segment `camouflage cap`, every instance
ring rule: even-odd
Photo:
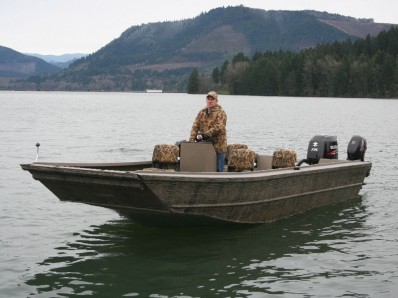
[[[207,97],[212,97],[216,99],[217,101],[218,99],[218,94],[214,91],[210,91],[209,93],[208,91]]]

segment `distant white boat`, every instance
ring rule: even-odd
[[[162,89],[146,89],[146,92],[149,93],[162,93]]]

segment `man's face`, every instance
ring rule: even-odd
[[[213,97],[211,96],[207,96],[206,101],[208,109],[209,108],[211,108],[215,106],[216,104],[217,106],[217,100]]]

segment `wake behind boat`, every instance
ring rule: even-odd
[[[182,142],[178,145],[157,145],[154,149],[152,160],[144,162],[110,163],[58,163],[38,162],[20,165],[23,169],[29,171],[35,179],[41,182],[61,200],[77,202],[110,208],[137,221],[157,223],[171,222],[183,225],[189,222],[202,223],[211,223],[215,222],[252,224],[267,223],[317,207],[351,199],[357,197],[365,179],[369,174],[372,164],[364,160],[366,148],[366,140],[359,136],[354,136],[347,147],[347,160],[338,160],[337,138],[332,136],[317,135],[309,143],[307,157],[296,164],[296,152],[289,150],[276,150],[272,156],[259,155],[241,144],[229,145],[227,156],[227,172],[216,173],[216,156],[212,143]]]

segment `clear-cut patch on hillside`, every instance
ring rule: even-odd
[[[183,49],[183,52],[221,52],[226,54],[233,55],[239,52],[245,52],[246,55],[250,50],[250,46],[247,40],[243,34],[235,31],[231,25],[224,25],[226,26],[219,27],[205,35],[193,41]]]

